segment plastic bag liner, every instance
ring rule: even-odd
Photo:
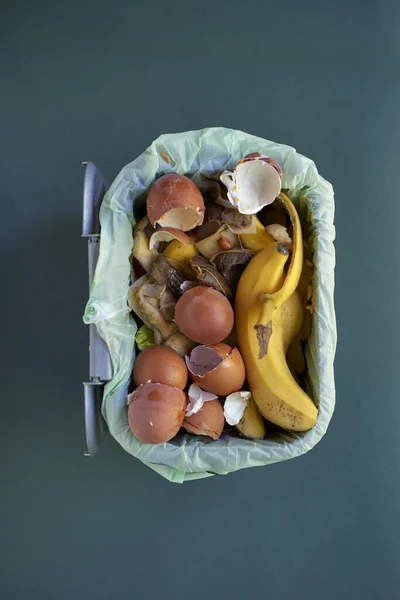
[[[168,480],[180,483],[213,475],[223,475],[240,469],[271,464],[304,454],[317,444],[326,431],[334,409],[335,395],[333,363],[336,345],[336,328],[333,297],[334,289],[334,203],[332,186],[320,176],[313,161],[297,153],[294,148],[262,139],[243,132],[224,128],[208,128],[197,131],[162,135],[142,154],[122,170],[105,196],[100,210],[101,238],[99,258],[84,318],[85,323],[95,323],[100,334],[108,344],[113,366],[113,379],[105,385],[102,412],[111,433],[124,449]],[[315,275],[313,279],[315,309],[313,316],[312,332],[306,348],[306,358],[308,374],[308,390],[319,408],[318,421],[312,430],[301,434],[282,433],[258,442],[224,434],[216,441],[187,434],[165,444],[149,445],[139,442],[129,428],[127,417],[127,391],[135,355],[134,339],[137,327],[127,304],[127,296],[130,283],[130,257],[133,244],[133,227],[135,220],[144,213],[146,191],[158,175],[173,172],[187,175],[199,183],[204,176],[213,176],[223,169],[231,169],[246,154],[257,151],[273,158],[283,169],[282,186],[297,206],[300,216],[310,233],[309,239],[314,251]]]

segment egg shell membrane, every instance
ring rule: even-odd
[[[184,231],[189,231],[202,224],[203,220],[204,210],[203,213],[200,209],[194,210],[188,207],[180,208],[171,209],[155,222],[165,228],[175,228]]]

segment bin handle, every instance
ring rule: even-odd
[[[109,381],[112,377],[112,368],[110,356],[106,343],[99,334],[95,325],[90,323],[89,328],[90,345],[89,350],[89,374],[90,380],[84,384],[85,427],[87,448],[85,455],[92,456],[98,453],[101,439],[107,430],[106,424],[101,415],[101,405],[105,382]],[[99,170],[92,161],[82,162],[85,169],[83,192],[83,213],[82,234],[88,241],[88,267],[89,291],[91,287],[99,253],[100,231],[99,211],[107,186],[105,179]]]

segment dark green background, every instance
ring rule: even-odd
[[[399,286],[400,31],[400,3],[381,0],[250,2],[87,2],[2,2],[0,23],[1,267],[1,524],[1,598],[44,600],[230,598],[394,600],[399,597],[400,406],[399,401]],[[81,381],[87,378],[88,331],[80,321],[87,295],[86,243],[80,239],[82,177],[81,160],[94,160],[111,183],[121,167],[142,152],[158,134],[213,125],[234,127],[293,146],[316,161],[321,173],[334,184],[336,195],[337,256],[336,291],[339,343],[336,364],[337,408],[326,438],[309,454],[293,461],[178,486],[167,482],[127,454],[109,438],[97,459],[84,458],[83,395]]]

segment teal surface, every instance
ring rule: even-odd
[[[0,26],[1,306],[2,374],[0,456],[1,598],[50,600],[183,599],[262,597],[313,600],[397,600],[399,596],[400,521],[399,392],[399,209],[400,4],[384,0],[249,2],[113,2],[84,0],[59,3],[40,0],[34,3],[4,2]],[[274,465],[174,486],[138,462],[109,437],[96,459],[84,459],[83,396],[81,381],[88,377],[88,330],[80,321],[87,297],[86,243],[80,239],[83,172],[79,161],[92,159],[109,181],[160,134],[215,125],[232,127],[296,147],[301,153],[314,159],[321,173],[334,185],[336,206],[336,305],[339,341],[335,366],[337,401],[334,415],[325,438],[306,456]]]

